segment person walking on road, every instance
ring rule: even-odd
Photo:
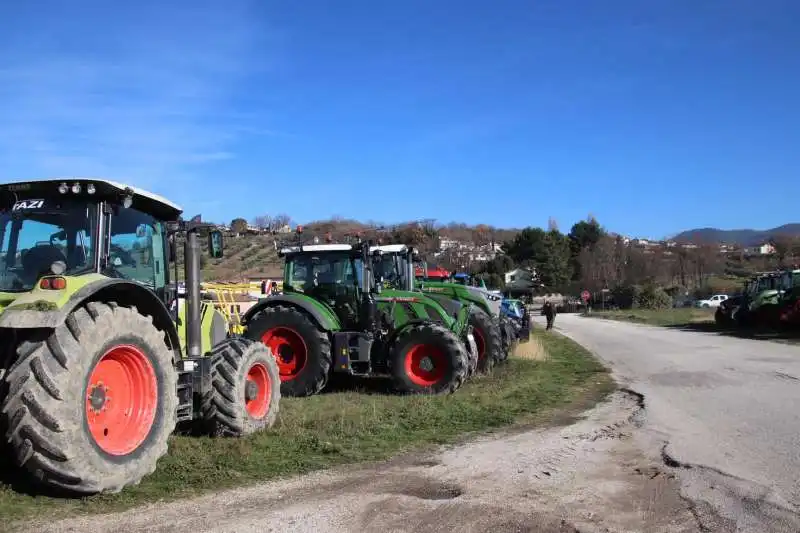
[[[550,301],[545,301],[543,306],[542,313],[546,318],[547,325],[546,326],[546,330],[551,330],[553,327],[556,313],[556,309]]]

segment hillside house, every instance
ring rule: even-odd
[[[517,268],[504,274],[505,292],[510,295],[528,294],[540,285],[534,269]]]
[[[775,249],[773,245],[769,243],[764,243],[756,246],[746,247],[743,252],[748,255],[770,255],[775,253]]]

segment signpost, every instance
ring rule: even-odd
[[[583,300],[584,304],[588,303],[589,299],[591,298],[591,294],[586,290],[584,290],[581,294],[581,299]]]

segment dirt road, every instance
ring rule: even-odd
[[[602,357],[613,368],[615,377],[646,397],[647,413],[646,431],[657,441],[664,441],[664,461],[676,466],[682,485],[682,494],[693,501],[700,522],[711,530],[730,527],[735,522],[738,531],[770,532],[800,532],[800,379],[800,347],[758,340],[737,339],[712,333],[700,333],[564,315],[557,317],[559,329]]]
[[[697,531],[688,504],[678,498],[676,481],[668,468],[662,468],[660,458],[643,456],[637,433],[646,416],[636,395],[616,392],[611,401],[591,410],[586,419],[566,427],[485,438],[429,456],[408,457],[383,465],[324,473],[227,492],[188,501],[150,506],[115,515],[73,519],[57,523],[26,525],[28,532],[158,532],[162,533],[331,532],[522,532]]]
[[[797,462],[796,445],[800,369],[795,348],[651,328],[561,315],[556,325],[612,363],[617,378],[645,396],[623,390],[570,426],[488,437],[429,455],[401,459],[382,465],[338,470],[221,493],[189,501],[155,505],[115,515],[71,519],[55,523],[27,525],[25,529],[46,532],[236,532],[481,532],[589,532],[800,531],[800,525],[792,511]]]

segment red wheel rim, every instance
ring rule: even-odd
[[[154,423],[158,402],[158,383],[153,365],[140,348],[132,345],[120,345],[112,348],[105,353],[95,366],[90,375],[86,392],[85,410],[89,432],[99,448],[109,455],[121,456],[126,455],[138,448],[147,437]]]
[[[269,347],[275,357],[278,364],[280,377],[281,381],[289,381],[295,379],[305,366],[307,359],[307,347],[302,337],[294,330],[290,328],[281,326],[270,329],[263,334],[261,339],[264,344]]]
[[[406,374],[413,383],[417,385],[426,387],[435,385],[443,379],[448,369],[448,361],[443,351],[436,346],[423,344],[419,344],[411,347],[406,354],[404,366]]]
[[[257,419],[263,418],[268,412],[271,401],[271,383],[267,369],[262,363],[257,363],[252,366],[248,372],[247,377],[248,387],[251,382],[255,389],[254,394],[248,394],[246,389],[245,406],[247,411],[250,416]]]
[[[485,340],[483,335],[481,331],[477,328],[473,328],[473,333],[477,349],[478,355],[478,360],[481,361],[485,358],[486,346]]]

